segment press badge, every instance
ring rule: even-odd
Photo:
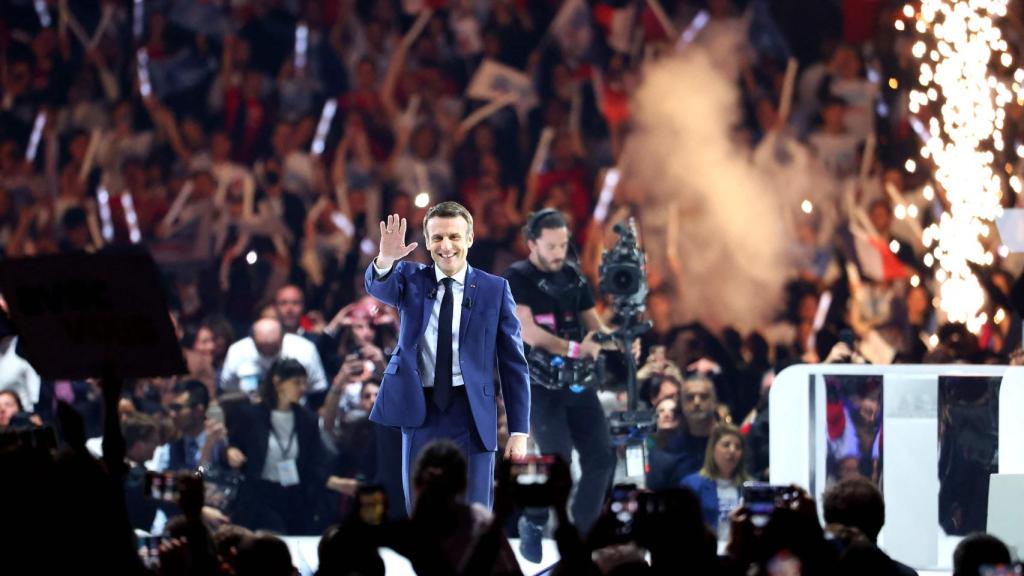
[[[289,459],[278,463],[277,468],[280,486],[287,487],[294,486],[299,484],[299,476],[295,459]]]

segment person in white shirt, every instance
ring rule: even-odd
[[[251,336],[242,339],[229,346],[221,376],[220,387],[222,391],[242,391],[248,393],[255,392],[265,373],[274,362],[281,358],[290,358],[298,361],[307,370],[309,391],[313,393],[325,391],[328,385],[320,357],[314,344],[301,336],[285,333],[280,321],[272,318],[263,318],[254,323]]]
[[[33,367],[23,358],[16,353],[18,337],[14,336],[0,338],[0,390],[9,390],[17,394],[23,408],[27,412],[33,412],[35,405],[39,400],[41,379]]]
[[[848,131],[844,123],[847,105],[843,99],[835,97],[827,97],[822,105],[822,126],[808,137],[808,143],[818,159],[831,174],[834,178],[840,179],[855,175],[859,167],[858,150],[859,138]]]

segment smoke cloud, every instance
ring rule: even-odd
[[[636,125],[626,146],[623,165],[624,176],[646,192],[641,208],[645,248],[652,264],[662,270],[670,270],[668,279],[676,289],[673,320],[679,322],[699,320],[713,329],[730,326],[746,331],[771,321],[780,304],[788,271],[786,251],[792,234],[784,219],[781,199],[786,182],[773,183],[753,166],[749,146],[737,142],[733,131],[739,120],[739,94],[734,82],[719,70],[702,49],[694,45],[683,54],[664,58],[647,66],[631,107]],[[673,255],[677,265],[671,266],[668,259]]]

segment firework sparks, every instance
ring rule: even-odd
[[[963,323],[976,333],[986,321],[984,290],[970,267],[992,265],[993,257],[981,241],[988,236],[991,224],[1000,215],[1003,180],[993,167],[1005,144],[1002,131],[1005,120],[1004,106],[1013,99],[1013,93],[1004,77],[1014,59],[1006,52],[1008,47],[995,20],[1005,15],[1008,0],[922,0],[919,12],[909,3],[902,12],[913,24],[918,36],[911,52],[919,62],[918,86],[910,94],[910,111],[928,119],[928,137],[921,155],[934,165],[934,179],[943,189],[949,206],[938,222],[924,231],[924,243],[931,251],[924,257],[927,265],[937,264],[936,279],[940,282],[939,305],[950,321]],[[914,160],[907,160],[907,172],[914,171]],[[896,29],[907,28],[906,21]]]

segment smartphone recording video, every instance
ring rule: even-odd
[[[618,484],[613,487],[609,506],[609,510],[616,521],[615,536],[621,538],[628,538],[632,536],[635,525],[635,521],[639,507],[638,501],[639,491],[635,484]]]
[[[383,524],[387,515],[387,496],[382,487],[378,485],[360,486],[357,492],[358,512],[360,520],[365,524],[373,526],[379,526]]]
[[[743,486],[741,495],[744,506],[749,510],[755,525],[763,526],[776,508],[786,506],[798,497],[798,492],[790,486],[783,486],[760,482],[746,482]]]
[[[171,472],[147,472],[145,476],[144,491],[145,497],[155,500],[169,502],[178,502],[179,490],[176,475]]]
[[[144,566],[150,570],[156,570],[160,568],[160,562],[159,551],[161,543],[167,538],[163,536],[142,536],[138,538],[138,554]]]

